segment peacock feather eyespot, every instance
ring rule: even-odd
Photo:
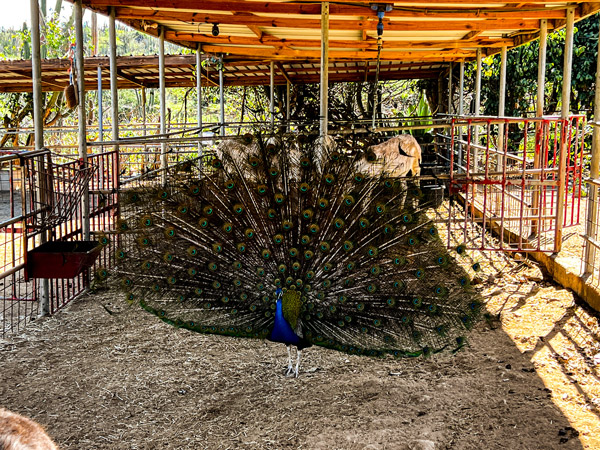
[[[325,298],[325,293],[321,291],[318,291],[316,294],[317,299],[320,300],[324,300]]]
[[[413,218],[412,214],[406,213],[405,212],[402,216],[402,221],[406,224],[412,223],[413,222]]]
[[[338,302],[341,304],[345,304],[347,301],[347,297],[343,295],[339,295],[341,296],[338,296]]]
[[[208,310],[212,308],[212,306],[211,302],[205,302],[203,305],[204,309],[207,309]]]
[[[255,168],[259,166],[260,164],[260,160],[257,156],[253,155],[251,155],[248,159],[248,163],[249,163],[251,167]]]
[[[123,250],[121,249],[117,249],[115,254],[117,259],[119,260],[123,260],[127,257],[127,253]]]
[[[304,283],[302,279],[296,279],[295,282],[295,286],[298,288],[302,288]]]
[[[348,241],[344,241],[343,245],[343,249],[347,252],[349,252],[354,249],[354,244],[350,241],[346,240]]]
[[[340,218],[336,218],[334,221],[334,225],[337,230],[344,228],[345,224],[345,222],[344,220]]]
[[[353,287],[355,283],[355,280],[352,278],[346,278],[345,280],[344,278],[343,285],[346,287]]]
[[[341,157],[341,154],[338,152],[333,151],[329,156],[330,161],[335,162],[339,161]]]
[[[406,264],[407,263],[407,259],[405,257],[401,256],[393,259],[393,264],[395,265],[402,266]]]
[[[307,235],[302,235],[301,238],[301,243],[302,245],[306,245],[310,243],[311,242],[311,238]]]
[[[303,218],[309,220],[313,217],[314,213],[313,213],[312,209],[305,209],[302,213]]]
[[[445,325],[440,325],[436,327],[435,330],[437,334],[443,336],[446,334],[447,328]]]
[[[166,200],[170,197],[170,193],[166,190],[160,190],[157,195],[158,199],[161,200]]]
[[[466,276],[461,276],[458,281],[460,285],[464,287],[468,287],[470,285],[470,281],[468,277]]]
[[[282,223],[282,227],[284,231],[288,232],[289,231],[293,228],[293,222],[292,222],[288,220],[284,220]]]
[[[278,272],[284,274],[287,270],[287,266],[284,264],[280,264],[278,267]]]
[[[239,279],[237,278],[233,280],[233,285],[238,288],[242,286],[242,281]]]
[[[120,232],[124,232],[129,231],[130,228],[126,220],[120,219],[117,222],[117,230]]]
[[[231,233],[233,229],[233,224],[229,222],[225,222],[222,227],[223,231],[227,233]]]
[[[385,235],[390,235],[394,233],[395,232],[395,228],[390,224],[384,224],[383,229],[384,236]]]
[[[221,284],[220,282],[215,280],[216,281],[213,281],[212,285],[213,289],[219,289],[221,288]]]
[[[197,288],[194,290],[194,294],[198,296],[201,296],[203,293],[203,289],[201,288]]]
[[[221,298],[221,302],[224,303],[229,303],[229,298],[228,296],[224,296],[222,297]]]
[[[150,246],[151,242],[150,238],[149,238],[145,236],[139,236],[137,240],[138,245],[142,247],[146,247]]]
[[[260,267],[259,266],[256,270],[256,274],[260,277],[264,277],[266,273],[264,268]]]
[[[325,289],[329,289],[331,286],[331,280],[327,279],[322,282],[322,288]]]
[[[390,189],[394,187],[394,185],[392,181],[390,180],[385,180],[383,184],[383,185],[385,189]]]
[[[240,293],[240,300],[245,301],[248,299],[248,295],[246,293],[242,293],[241,295]]]
[[[263,196],[266,195],[266,194],[268,190],[267,186],[263,184],[259,184],[257,187],[257,191],[259,195]]]
[[[434,304],[430,304],[427,308],[427,311],[432,314],[434,314],[438,312],[438,306]]]
[[[107,236],[103,235],[99,237],[99,243],[103,246],[107,246],[110,242],[110,241]]]
[[[174,285],[178,282],[177,281],[176,277],[172,276],[168,277],[167,278],[167,283],[170,285]]]
[[[311,224],[309,227],[309,232],[313,234],[317,234],[320,230],[320,228],[318,224]]]
[[[189,188],[189,192],[192,196],[196,196],[200,194],[200,187],[197,185],[191,185]]]
[[[435,237],[437,237],[439,233],[437,228],[434,226],[432,226],[428,228],[427,232],[430,236]]]
[[[209,222],[207,218],[203,217],[199,219],[198,224],[200,228],[207,228],[209,224]]]
[[[314,254],[314,252],[310,250],[306,250],[304,253],[304,258],[305,260],[309,260],[313,258]]]
[[[223,165],[222,161],[218,158],[214,158],[211,163],[211,166],[216,169],[220,169],[224,166]]]
[[[408,316],[405,315],[401,317],[401,322],[404,324],[409,324],[411,322],[411,318]]]
[[[264,249],[261,251],[261,255],[264,260],[269,259],[271,257],[271,253],[268,249]]]
[[[434,294],[437,296],[442,297],[447,295],[448,291],[446,287],[439,285],[434,287]]]
[[[323,265],[322,270],[325,272],[329,272],[333,271],[334,267],[333,263],[328,262]]]
[[[375,284],[371,283],[367,285],[366,289],[368,293],[372,294],[376,292],[377,290],[377,286]]]
[[[355,199],[353,195],[348,194],[343,197],[343,201],[344,205],[349,207],[354,205],[355,201]]]
[[[319,249],[320,249],[322,253],[327,253],[329,252],[331,248],[329,243],[324,241],[322,241],[319,245]]]
[[[121,283],[123,287],[128,288],[132,286],[133,285],[133,281],[129,278],[127,277],[123,278],[122,277]]]
[[[305,168],[309,168],[311,165],[311,160],[307,157],[303,157],[300,159],[300,163],[301,167]]]
[[[264,314],[264,316],[267,318],[269,318],[273,315],[272,314],[270,311],[266,311]]]
[[[319,311],[314,315],[318,318],[316,319],[323,319],[324,315],[321,311]]]
[[[256,312],[257,310],[257,306],[255,305],[251,305],[249,309],[250,309],[251,312]]]
[[[300,184],[299,188],[300,192],[304,194],[305,193],[309,192],[310,188],[310,186],[308,183],[304,182]]]
[[[274,200],[276,204],[280,205],[284,203],[285,199],[286,198],[284,194],[280,193],[276,193],[274,196]]]
[[[276,168],[275,167],[271,167],[269,170],[269,174],[272,178],[276,178],[279,174],[279,170]]]
[[[393,288],[400,291],[405,289],[405,283],[401,280],[394,280],[392,283]]]
[[[345,322],[342,320],[338,320],[337,324],[339,327],[343,327],[345,326]]]
[[[448,257],[445,255],[438,255],[435,259],[435,263],[436,265],[441,267],[445,267],[448,265],[449,261]]]
[[[218,254],[222,252],[223,251],[223,247],[221,243],[213,243],[212,245],[213,253]]]
[[[467,245],[464,243],[462,243],[457,246],[455,250],[456,252],[459,256],[463,256],[466,255]]]
[[[218,265],[217,264],[213,262],[209,262],[207,268],[208,266],[209,271],[214,272],[218,269]]]
[[[246,247],[244,243],[239,243],[236,245],[236,249],[237,249],[239,253],[244,253],[246,251]]]
[[[171,238],[175,237],[177,233],[174,227],[167,227],[166,229],[165,227],[164,233],[165,237],[170,238]]]
[[[352,262],[350,262],[346,264],[346,270],[351,271],[353,271],[356,267],[356,263]]]
[[[250,239],[254,238],[255,234],[255,230],[251,228],[247,228],[244,232],[245,237],[249,239]]]
[[[198,274],[197,269],[193,268],[189,268],[187,272],[190,277],[194,277]]]
[[[471,266],[472,268],[475,272],[479,272],[481,270],[481,266],[479,262],[476,262]]]
[[[310,270],[306,272],[305,276],[306,280],[310,280],[314,278],[315,274],[315,272],[311,270]]]
[[[260,282],[258,284],[257,282],[256,288],[258,291],[262,291],[266,288],[265,287],[264,283]]]
[[[208,205],[203,208],[203,212],[206,216],[210,216],[214,213],[214,209],[212,206]]]
[[[355,182],[360,183],[361,183],[365,180],[365,176],[362,173],[358,172],[356,173],[355,173],[353,178]]]
[[[418,240],[413,236],[409,236],[406,241],[409,246],[415,246],[418,242]]]
[[[318,206],[323,210],[328,208],[329,206],[329,200],[328,200],[324,198],[320,198],[318,201]]]
[[[230,314],[235,315],[238,313],[238,309],[234,308],[230,311]]]
[[[377,327],[380,327],[382,325],[382,321],[379,319],[374,319],[373,321],[373,325]]]
[[[151,216],[149,215],[145,215],[140,218],[140,224],[144,227],[152,227],[154,224],[154,222]]]
[[[419,308],[423,305],[422,300],[420,297],[414,297],[411,302],[412,304],[415,308]]]
[[[235,184],[234,180],[230,179],[225,182],[225,188],[228,190],[233,190],[235,188]]]
[[[189,211],[189,209],[187,205],[179,205],[177,210],[180,215],[187,215]]]
[[[359,224],[360,228],[365,229],[369,227],[370,225],[370,221],[365,217],[361,217],[359,220]]]
[[[161,286],[157,283],[156,283],[152,285],[151,290],[154,292],[160,292],[161,290]]]
[[[381,271],[381,267],[377,265],[375,265],[371,267],[369,272],[370,272],[371,275],[376,276],[380,275]]]
[[[238,215],[241,215],[245,210],[244,205],[240,204],[242,203],[238,203],[233,206],[233,212]]]
[[[378,214],[382,214],[386,212],[386,208],[385,204],[380,204],[382,203],[375,205],[375,212]]]
[[[396,304],[396,299],[392,297],[390,297],[386,300],[386,304],[391,307],[395,306]]]
[[[468,308],[473,311],[474,311],[478,310],[481,306],[480,302],[474,301],[469,303]]]
[[[291,249],[290,247],[289,253],[290,257],[294,258],[298,256],[299,252],[297,248],[293,247]]]
[[[418,268],[415,272],[415,277],[418,279],[422,279],[425,275],[425,270],[421,268]]]
[[[134,302],[135,298],[135,296],[131,293],[127,293],[125,297],[127,303],[132,304]]]
[[[376,257],[379,253],[379,251],[377,247],[373,246],[368,246],[367,249],[367,255],[371,257]]]

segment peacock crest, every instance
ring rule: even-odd
[[[353,354],[380,356],[388,354],[399,357],[425,355],[446,349],[455,350],[464,345],[464,333],[478,317],[479,304],[470,292],[469,278],[444,248],[437,229],[426,213],[431,203],[418,185],[405,178],[390,177],[385,171],[367,171],[364,153],[346,151],[339,146],[323,145],[306,137],[277,136],[267,139],[259,133],[222,144],[213,157],[188,161],[170,168],[167,185],[157,184],[158,180],[148,179],[122,193],[122,210],[118,230],[117,271],[128,301],[137,303],[166,322],[196,332],[255,338],[271,338],[278,315],[278,299],[283,317],[305,346],[318,345]]]

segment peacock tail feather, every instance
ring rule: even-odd
[[[197,160],[169,168],[168,185],[156,186],[149,181],[122,193],[122,219],[118,224],[119,247],[115,256],[121,285],[130,303],[137,303],[166,322],[196,332],[255,338],[267,338],[273,327],[278,287],[284,289],[283,316],[310,343],[353,354],[416,356],[464,346],[464,333],[478,317],[479,305],[470,291],[469,277],[449,255],[427,215],[428,200],[418,186],[405,179],[390,178],[384,173],[367,173],[363,156],[316,144],[311,139],[283,137],[267,140],[260,134],[224,144],[206,165]]]

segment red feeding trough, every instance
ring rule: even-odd
[[[101,252],[102,246],[96,241],[53,241],[45,243],[34,249],[27,252],[27,263],[26,278],[74,278],[84,270],[91,267]]]

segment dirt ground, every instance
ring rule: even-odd
[[[283,371],[287,355],[285,346],[268,342],[198,335],[166,325],[139,309],[125,306],[118,293],[106,292],[84,296],[57,315],[31,323],[26,332],[10,340],[0,341],[0,405],[31,417],[43,424],[62,449],[403,449],[600,449],[600,355],[600,329],[597,316],[575,301],[571,293],[543,280],[540,271],[530,263],[505,259],[481,261],[490,275],[478,287],[494,320],[483,321],[470,336],[470,346],[455,355],[403,360],[365,358],[313,347],[305,352],[300,379],[284,378]]]

